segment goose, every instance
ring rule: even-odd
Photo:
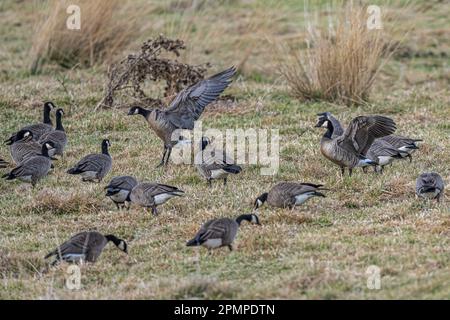
[[[84,231],[75,235],[55,249],[47,254],[44,258],[44,260],[54,256],[57,258],[51,263],[52,267],[62,261],[73,263],[82,262],[96,262],[105,247],[110,241],[116,245],[119,249],[125,253],[128,253],[128,247],[126,242],[112,234],[104,235],[96,231]]]
[[[32,134],[33,139],[37,141],[44,133],[48,132],[53,131],[52,122],[50,117],[50,113],[55,107],[55,105],[50,101],[44,103],[43,114],[43,121],[44,122],[25,126],[18,131],[25,130],[32,131],[33,136]],[[19,132],[16,132],[7,140],[4,142],[11,142],[14,138],[14,136]]]
[[[209,78],[202,80],[191,86],[179,92],[167,109],[162,110],[158,109],[145,109],[139,106],[134,106],[129,109],[128,115],[142,115],[146,120],[151,128],[164,143],[164,150],[162,159],[158,167],[167,165],[171,154],[172,148],[179,140],[173,138],[173,133],[179,129],[187,129],[192,130],[194,127],[194,122],[199,119],[206,106],[218,98],[221,93],[226,89],[231,82],[236,70],[233,66],[231,68],[214,75]]]
[[[424,140],[421,139],[409,138],[398,135],[391,134],[386,136],[375,139],[375,141],[383,141],[391,145],[391,147],[395,148],[399,150],[402,158],[408,157],[411,163],[412,159],[411,154],[415,152],[419,148],[416,143]],[[343,129],[339,121],[329,112],[322,113],[318,113],[319,119],[315,127],[327,127],[326,121],[330,120],[334,128],[332,136],[333,139],[343,134]]]
[[[180,197],[184,195],[184,191],[172,186],[156,183],[142,182],[144,183],[138,183],[132,190],[130,194],[130,198],[131,202],[143,207],[151,208],[152,215],[157,215],[157,206],[163,204],[169,200],[174,197]]]
[[[353,168],[357,167],[374,166],[379,164],[375,161],[368,159],[365,155],[375,139],[387,135],[392,134],[396,128],[395,123],[392,119],[382,116],[377,115],[373,116],[359,116],[353,119],[342,135],[333,138],[334,127],[332,121],[325,121],[324,125],[328,127],[321,140],[321,152],[327,159],[340,166],[342,175],[345,173],[345,168],[349,168],[349,175],[352,175]]]
[[[378,163],[378,165],[374,167],[374,171],[382,173],[385,166],[392,163],[395,159],[402,159],[402,156],[399,150],[395,148],[390,144],[385,141],[380,139],[376,139],[372,144],[367,152],[366,157],[369,159],[374,161]],[[367,167],[363,167],[363,170],[367,169]]]
[[[289,208],[294,209],[296,205],[300,205],[304,203],[309,199],[313,197],[327,197],[319,191],[329,190],[325,188],[324,189],[322,184],[287,182],[280,182],[271,188],[268,192],[264,193],[257,198],[254,203],[254,208],[255,210],[262,206],[266,201],[270,206],[282,208]]]
[[[68,174],[75,175],[81,174],[83,182],[88,181],[92,181],[96,180],[100,183],[104,177],[111,170],[112,164],[112,159],[107,149],[112,145],[108,139],[104,139],[102,142],[102,154],[90,154],[81,159],[75,166],[67,171]]]
[[[41,154],[31,157],[27,159],[22,162],[8,174],[1,176],[7,180],[11,180],[18,179],[24,182],[32,183],[33,188],[38,181],[47,175],[51,168],[51,159],[49,155],[49,150],[54,149],[54,144],[50,141],[43,144]]]
[[[232,244],[237,234],[241,222],[245,220],[253,224],[260,225],[258,216],[254,214],[246,214],[238,216],[236,219],[226,218],[212,219],[203,224],[193,239],[189,240],[186,244],[186,246],[204,246],[210,250],[226,246],[227,246],[231,252],[233,248]]]
[[[411,155],[419,148],[416,142],[420,142],[424,140],[421,139],[409,138],[398,135],[389,135],[387,136],[379,138],[393,146],[399,150],[403,158],[409,158],[410,162],[412,162],[412,157]]]
[[[57,155],[63,156],[64,149],[67,143],[67,137],[64,128],[62,124],[62,115],[64,115],[64,111],[61,108],[56,111],[56,125],[55,130],[44,133],[39,139],[38,142],[42,144],[46,141],[52,141],[55,146],[55,150],[53,154],[49,154],[52,156]]]
[[[106,191],[106,196],[110,198],[116,205],[119,210],[121,205],[126,208],[126,202],[130,202],[130,194],[132,189],[136,186],[138,182],[134,177],[130,176],[117,176],[112,178],[108,185],[104,188]]]
[[[212,179],[223,179],[223,183],[225,187],[227,182],[227,178],[229,174],[237,174],[241,172],[242,168],[238,165],[232,164],[233,161],[222,151],[213,148],[208,146],[210,142],[208,138],[204,137],[203,136],[202,141],[201,151],[197,154],[195,159],[196,167],[201,176],[207,180],[209,186],[212,187]]]
[[[416,196],[426,199],[435,199],[440,202],[444,195],[444,183],[442,177],[438,173],[434,172],[428,172],[420,174],[416,181]]]
[[[7,144],[10,145],[10,153],[12,158],[17,165],[23,161],[31,157],[41,154],[42,149],[42,145],[37,142],[33,140],[33,135],[32,131],[28,130],[21,130],[8,141]]]

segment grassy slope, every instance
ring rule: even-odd
[[[416,175],[425,170],[437,170],[449,181],[449,95],[448,62],[443,56],[391,61],[377,86],[371,106],[351,109],[319,103],[300,103],[290,98],[275,72],[273,53],[259,36],[266,32],[287,38],[300,30],[303,6],[289,1],[273,10],[274,2],[242,3],[230,0],[225,7],[207,7],[204,15],[196,18],[194,28],[187,32],[194,48],[187,57],[194,62],[212,61],[215,69],[240,62],[247,46],[258,44],[244,67],[244,74],[228,92],[240,98],[234,112],[205,112],[203,127],[227,128],[240,127],[279,128],[282,134],[280,171],[276,177],[262,177],[257,167],[246,167],[241,175],[231,178],[227,189],[217,185],[210,191],[192,167],[171,165],[166,171],[153,169],[160,159],[161,143],[140,118],[127,118],[124,110],[92,112],[92,108],[101,96],[105,69],[77,70],[66,73],[68,87],[75,96],[76,108],[69,109],[67,95],[56,80],[61,71],[53,66],[38,76],[29,76],[26,71],[33,7],[11,1],[2,2],[0,37],[4,40],[0,55],[1,76],[0,105],[2,139],[22,124],[34,122],[42,116],[34,103],[50,98],[69,111],[64,123],[70,140],[65,159],[57,162],[55,171],[34,190],[21,183],[0,181],[0,298],[363,298],[450,298],[449,248],[450,222],[448,202],[438,207],[415,200],[413,191]],[[316,112],[330,110],[346,123],[354,116],[364,113],[380,113],[394,117],[401,134],[415,136],[425,140],[413,163],[397,162],[381,176],[358,172],[351,178],[340,179],[337,168],[321,156],[318,147],[321,131],[312,128]],[[103,197],[103,184],[85,184],[63,172],[82,155],[98,150],[103,137],[112,140],[113,172],[107,178],[117,174],[133,174],[139,178],[176,185],[187,192],[186,202],[175,200],[162,207],[161,215],[156,218],[136,207],[126,212],[117,212],[113,204]],[[237,240],[238,249],[230,254],[224,249],[209,257],[204,250],[194,250],[183,246],[202,222],[212,217],[233,216],[250,211],[253,199],[277,181],[284,179],[325,183],[331,190],[327,199],[313,200],[294,212],[264,207],[260,213],[262,227],[243,225]],[[44,267],[43,254],[72,234],[85,229],[117,234],[130,242],[129,257],[109,246],[95,265],[82,268],[82,291],[69,291],[64,287],[65,265],[43,274],[36,272]],[[444,5],[437,9],[416,16],[418,27],[406,41],[416,50],[447,51],[449,43]],[[156,26],[154,32],[181,32],[163,21],[185,21],[176,8],[167,14],[162,3],[152,15]],[[365,269],[374,263],[382,269],[382,290],[367,290]],[[209,35],[221,34],[220,38],[202,39],[202,30],[209,25]],[[135,45],[152,34],[148,30],[137,39]],[[7,157],[8,149],[1,145],[0,155]],[[206,45],[213,51],[208,55],[200,49]],[[253,8],[257,14],[250,14],[247,8]]]

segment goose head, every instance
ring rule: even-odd
[[[268,193],[264,193],[257,198],[256,199],[254,203],[254,210],[258,209],[260,207],[267,201]]]

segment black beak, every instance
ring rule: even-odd
[[[13,144],[14,140],[13,142],[13,137],[12,137],[8,139],[3,142],[7,145],[9,145]]]
[[[134,115],[134,111],[133,113],[132,110],[128,110],[130,111],[126,114],[129,115]]]

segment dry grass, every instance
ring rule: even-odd
[[[47,17],[44,21],[40,18],[31,51],[32,60],[31,71],[35,73],[43,63],[53,61],[64,67],[71,67],[75,65],[90,66],[100,63],[112,61],[113,57],[122,51],[130,41],[136,31],[135,20],[130,16],[129,7],[119,0],[99,0],[95,1],[85,0],[69,1],[49,0],[48,5]],[[80,6],[81,30],[72,30],[67,28],[66,23],[69,16],[66,10],[69,4]]]
[[[29,77],[28,50],[34,38],[30,31],[35,11],[28,1],[4,0],[1,5],[4,13],[0,33],[4,40],[0,49],[0,119],[0,138],[4,138],[21,126],[41,119],[41,102],[50,99],[68,111],[64,120],[69,140],[65,157],[55,162],[55,170],[34,189],[20,182],[0,180],[0,299],[80,299],[243,298],[333,299],[449,298],[450,222],[448,194],[442,206],[414,199],[414,181],[420,172],[431,170],[440,172],[446,182],[450,181],[449,107],[448,61],[440,55],[424,56],[414,52],[443,52],[449,45],[448,32],[442,32],[437,40],[428,36],[436,30],[449,30],[450,7],[442,3],[426,13],[399,10],[398,26],[414,20],[419,27],[404,42],[411,52],[410,57],[392,58],[375,81],[370,99],[375,103],[352,108],[323,102],[303,103],[290,96],[284,83],[277,80],[277,56],[266,46],[265,33],[280,40],[303,39],[303,3],[299,1],[223,1],[220,6],[212,1],[198,1],[203,5],[187,14],[183,8],[192,8],[190,0],[154,1],[157,10],[139,22],[144,30],[153,25],[151,34],[140,32],[128,47],[132,53],[142,42],[161,33],[178,39],[177,30],[183,30],[188,49],[181,61],[196,64],[208,61],[212,63],[211,74],[245,58],[246,47],[253,47],[242,72],[225,94],[233,96],[230,103],[220,102],[202,115],[203,128],[260,128],[280,130],[280,170],[275,177],[260,176],[258,167],[249,164],[238,176],[230,177],[226,189],[216,183],[210,190],[192,166],[170,164],[166,170],[155,169],[163,145],[141,117],[126,117],[126,110],[110,108],[93,113],[93,107],[102,98],[106,72],[102,66],[74,70],[55,69],[64,74],[66,90],[60,85],[54,72],[45,72]],[[407,161],[396,161],[380,175],[355,171],[353,176],[342,179],[337,167],[321,156],[319,148],[321,130],[312,128],[316,120],[316,112],[331,111],[346,125],[353,117],[364,114],[383,114],[396,120],[399,134],[425,139],[411,164]],[[203,222],[211,218],[250,213],[255,197],[280,180],[323,182],[330,190],[326,198],[314,199],[294,211],[261,207],[259,214],[262,226],[243,225],[236,240],[236,251],[219,250],[210,256],[202,247],[198,250],[184,246]],[[67,263],[42,273],[44,254],[75,233],[93,229],[118,235],[129,243],[129,256],[108,244],[97,263],[81,267],[81,290],[69,290],[65,285]],[[133,207],[128,211],[117,211],[113,203],[104,196],[104,186],[113,175],[131,174],[142,180],[162,182],[177,186],[186,192],[186,198],[173,200],[162,206],[158,217],[152,217],[148,211]],[[113,170],[101,184],[87,184],[65,173],[82,155],[98,151],[103,137],[112,141]],[[381,268],[381,290],[368,290],[366,270],[372,264]],[[149,2],[145,0],[128,0],[135,10],[143,11]],[[10,161],[8,148],[0,144],[0,158]],[[150,85],[147,92],[155,98],[163,88]]]
[[[308,36],[306,40],[306,49],[301,49],[290,46],[279,53],[283,56],[280,71],[287,81],[293,95],[300,100],[322,100],[334,103],[351,105],[364,103],[368,101],[371,88],[380,70],[392,52],[392,44],[386,43],[387,35],[382,30],[368,29],[367,24],[368,17],[367,7],[349,6],[342,12],[337,14],[336,26],[330,25],[326,31],[321,30],[309,23],[308,28]]]

